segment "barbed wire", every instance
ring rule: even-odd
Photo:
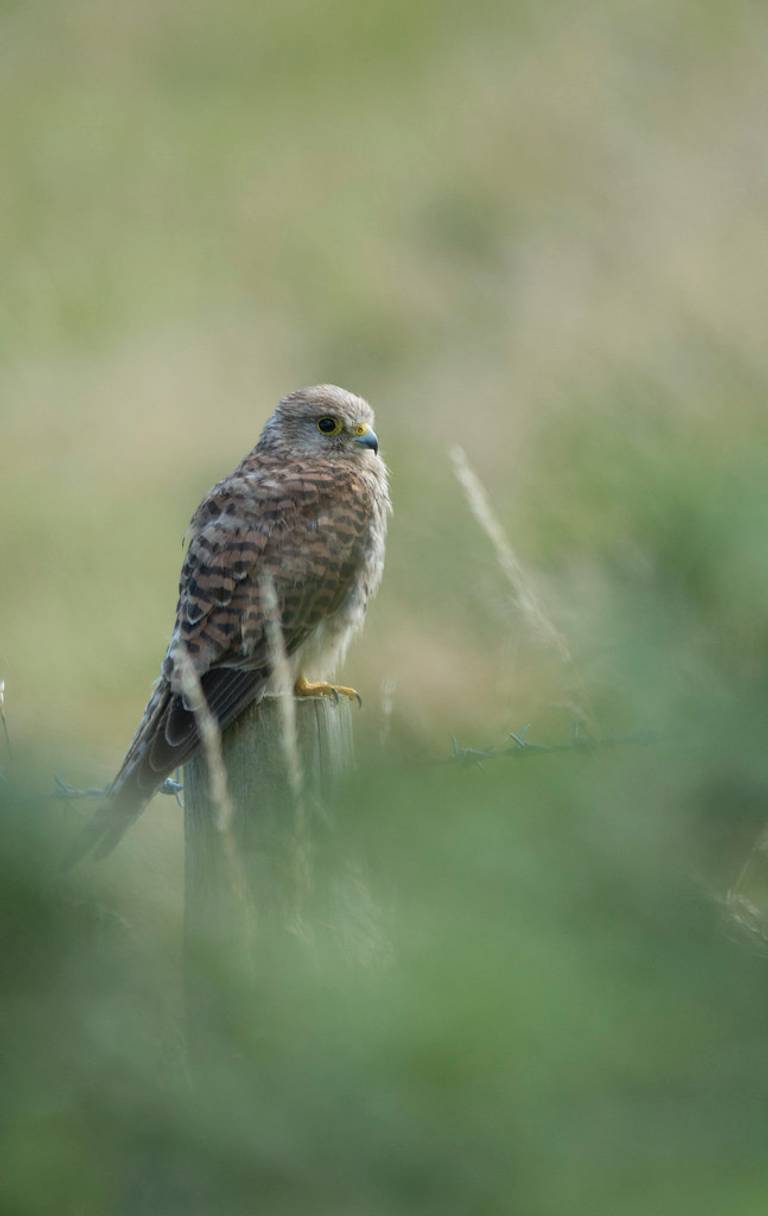
[[[484,761],[506,758],[518,759],[569,752],[591,753],[600,750],[629,746],[648,746],[661,741],[659,735],[649,731],[637,732],[624,735],[595,737],[585,734],[577,721],[573,738],[569,741],[551,744],[530,743],[526,737],[529,724],[509,733],[508,738],[511,742],[499,747],[475,748],[462,746],[454,736],[451,741],[451,754],[437,761],[438,764],[457,764],[482,768]]]
[[[65,800],[100,799],[109,796],[111,786],[78,788],[68,783],[58,776],[54,776],[54,786],[53,797],[58,799]],[[183,792],[183,784],[177,780],[167,777],[156,792],[168,796],[172,796],[176,798],[178,805],[182,805],[179,795]]]
[[[509,758],[519,759],[570,752],[588,753],[629,746],[648,746],[661,742],[660,735],[649,731],[596,738],[577,732],[572,740],[550,744],[543,744],[528,741],[525,736],[530,726],[526,725],[508,734],[511,744],[481,748],[462,746],[456,737],[451,737],[451,755],[431,761],[438,765],[454,765],[482,768],[485,761]],[[77,788],[55,775],[53,796],[62,800],[98,799],[109,795],[110,786]],[[183,783],[176,779],[167,778],[156,792],[166,796],[173,796],[181,806],[180,796],[183,792]]]

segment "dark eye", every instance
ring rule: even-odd
[[[342,423],[337,419],[329,416],[325,416],[317,419],[317,427],[323,434],[330,435],[338,434],[342,428]]]

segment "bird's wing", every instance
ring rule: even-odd
[[[242,650],[242,623],[251,608],[250,589],[258,559],[266,547],[268,532],[248,513],[238,510],[243,494],[235,489],[210,504],[206,520],[193,532],[181,572],[176,620],[163,671],[121,767],[111,786],[112,799],[146,802],[166,776],[185,761],[200,741],[194,716],[185,704],[181,686],[179,650],[184,651],[196,670],[212,714],[222,730],[258,694],[266,679],[266,656],[254,654],[254,661],[247,665]]]
[[[176,626],[163,671],[177,700],[165,726],[164,742],[175,748],[197,739],[197,728],[191,711],[184,706],[177,654],[182,648],[196,666],[209,708],[223,730],[234,719],[250,697],[255,674],[263,683],[270,671],[263,579],[270,578],[275,590],[285,650],[290,655],[304,642],[322,619],[335,613],[356,577],[368,514],[360,508],[360,485],[315,470],[311,475],[294,468],[275,479],[257,479],[227,494],[218,511],[193,537],[182,572]],[[157,767],[165,767],[162,742],[157,744],[152,756]]]
[[[337,611],[354,583],[367,528],[367,513],[360,502],[361,486],[348,478],[339,483],[330,472],[304,472],[297,466],[265,478],[234,478],[216,488],[194,516],[190,543],[181,574],[176,624],[160,678],[111,790],[109,823],[96,844],[96,856],[107,855],[167,775],[188,759],[200,743],[196,716],[184,701],[178,651],[183,648],[196,669],[210,711],[223,731],[262,693],[271,674],[262,581],[266,574],[273,580],[286,653],[293,654],[323,619]]]

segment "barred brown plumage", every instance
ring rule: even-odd
[[[371,408],[365,400],[332,384],[301,389],[281,400],[254,448],[230,475],[214,486],[193,515],[180,581],[176,620],[160,676],[120,770],[108,790],[107,800],[79,841],[77,857],[92,851],[97,858],[110,852],[170,772],[190,758],[199,745],[198,725],[182,691],[179,655],[184,651],[193,663],[210,710],[222,731],[269,688],[270,658],[262,596],[263,575],[271,576],[278,602],[285,647],[299,694],[305,688],[333,693],[332,685],[306,685],[305,672],[327,679],[343,656],[351,636],[362,624],[368,602],[381,581],[389,502],[387,469],[379,456]],[[320,418],[336,418],[341,428],[330,435],[318,426]]]

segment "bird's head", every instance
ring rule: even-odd
[[[378,454],[378,440],[374,429],[374,416],[370,405],[363,399],[335,385],[319,385],[298,390],[284,397],[265,426],[259,445],[263,449],[281,448],[293,455],[317,455],[358,459]]]

